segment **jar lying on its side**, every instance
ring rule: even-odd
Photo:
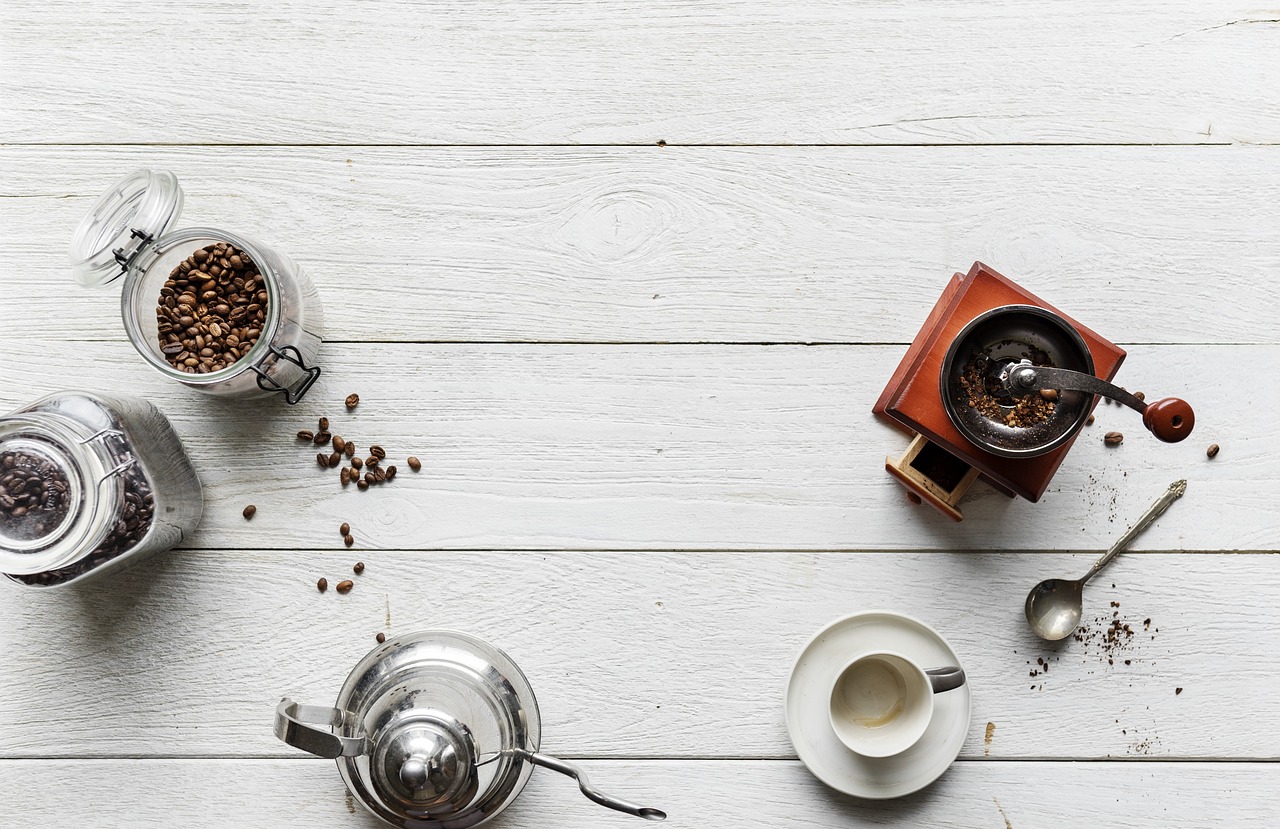
[[[17,582],[36,587],[62,586],[112,572],[179,545],[197,526],[203,511],[202,486],[183,446],[166,418],[149,402],[136,398],[62,391],[0,418],[0,572]]]
[[[183,206],[183,191],[171,172],[142,170],[125,177],[101,196],[75,232],[70,249],[73,272],[80,285],[101,287],[123,277],[122,314],[127,335],[137,351],[154,369],[190,388],[216,396],[255,397],[281,391],[290,405],[298,402],[321,374],[315,361],[323,336],[323,314],[316,288],[294,260],[243,235],[211,228],[174,229]]]

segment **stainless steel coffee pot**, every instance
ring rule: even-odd
[[[540,726],[539,708],[528,680],[506,653],[474,637],[453,631],[431,630],[387,640],[365,656],[348,676],[333,708],[282,701],[276,711],[275,734],[287,744],[322,757],[335,759],[348,789],[368,810],[391,825],[413,829],[476,827],[503,811],[524,788],[535,764],[574,777],[585,796],[606,807],[651,820],[664,820],[666,813],[609,797],[592,788],[583,772],[570,763],[538,753]]]

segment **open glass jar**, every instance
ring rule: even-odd
[[[197,527],[203,508],[201,483],[180,441],[166,418],[150,402],[137,398],[62,391],[0,418],[0,572],[15,582],[36,587],[61,586],[104,575],[176,546]]]
[[[298,402],[320,375],[315,359],[323,337],[323,314],[317,290],[299,266],[289,258],[241,234],[201,227],[173,230],[182,209],[183,193],[174,173],[142,169],[123,178],[100,197],[74,233],[70,252],[74,277],[84,286],[105,286],[123,276],[122,314],[125,330],[133,346],[153,368],[181,384],[207,394],[232,397],[257,397],[279,391],[290,405]],[[233,252],[237,270],[229,269],[227,259]],[[172,318],[164,318],[166,302]]]

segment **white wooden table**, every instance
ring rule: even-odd
[[[306,759],[273,739],[269,720],[281,695],[324,704],[377,633],[449,625],[505,647],[528,673],[543,704],[546,750],[582,761],[602,788],[670,811],[669,827],[1025,826],[1267,826],[1280,819],[1280,457],[1280,288],[1280,14],[1237,1],[931,2],[311,2],[154,4],[3,0],[0,12],[0,412],[60,388],[127,389],[153,398],[172,418],[207,482],[206,519],[188,547],[99,587],[40,595],[9,586],[0,601],[0,818],[4,826],[372,827],[328,762]],[[973,488],[960,526],[908,504],[881,465],[906,439],[873,419],[869,409],[947,278],[981,258],[1128,349],[1120,383],[1193,402],[1198,431],[1185,445],[1159,446],[1129,413],[1105,406],[1038,505]],[[259,236],[299,260],[318,283],[330,317],[323,378],[302,405],[215,403],[160,381],[125,342],[115,291],[83,292],[71,283],[65,252],[75,223],[107,183],[141,165],[175,170],[188,193],[184,220]],[[830,618],[874,606],[914,613],[947,634],[973,680],[973,722],[961,758],[933,787],[897,802],[860,802],[825,789],[796,761],[781,718],[784,677],[800,645]],[[1040,577],[1080,573],[1172,479],[1188,477],[1190,492],[1089,590],[1087,616],[1153,622],[1116,664],[1076,643],[1046,648],[1024,629],[1021,600]],[[356,437],[424,458],[426,469],[373,493],[341,491],[290,438],[322,413]],[[636,826],[587,803],[568,781],[543,771],[495,827]],[[360,557],[369,567],[350,596],[315,592]],[[358,547],[342,549],[338,522],[352,523]],[[1124,446],[1105,450],[1101,431],[1124,430]],[[339,401],[354,390],[365,402],[349,417]],[[1051,659],[1050,674],[1028,678],[1037,656]]]

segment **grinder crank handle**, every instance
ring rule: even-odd
[[[1063,369],[1032,365],[1027,359],[1017,363],[1010,363],[1001,372],[1000,377],[1006,388],[1012,394],[1020,396],[1045,389],[1072,390],[1101,395],[1126,405],[1143,414],[1143,425],[1162,442],[1179,442],[1190,435],[1195,423],[1194,412],[1188,403],[1178,398],[1165,398],[1148,403],[1125,390],[1090,374]]]

